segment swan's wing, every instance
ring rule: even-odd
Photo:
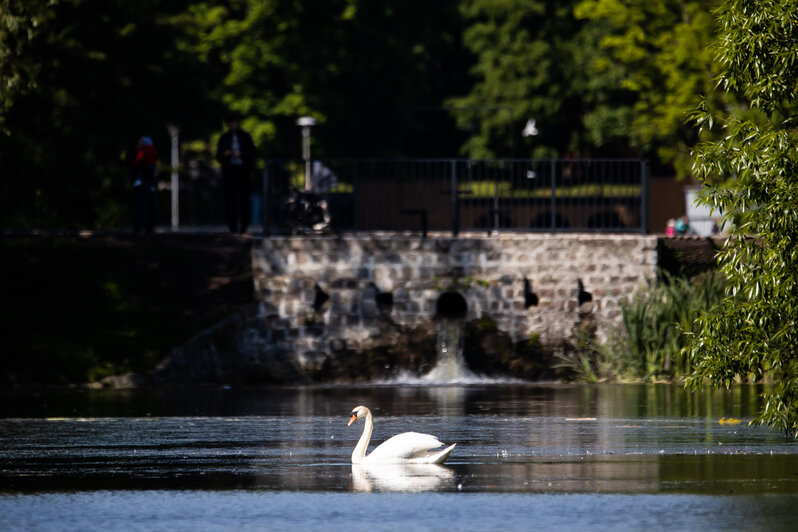
[[[416,460],[426,457],[431,449],[435,449],[444,445],[434,436],[427,434],[412,432],[407,432],[393,436],[374,449],[364,460],[369,463],[386,463]]]
[[[414,463],[425,464],[443,464],[457,444],[455,443],[441,450],[433,451],[428,451],[426,454],[410,460]]]

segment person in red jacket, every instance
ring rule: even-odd
[[[156,173],[158,158],[158,154],[150,137],[144,135],[138,142],[136,155],[132,163],[135,179],[133,184],[135,197],[134,218],[134,232],[139,232],[143,229],[148,233],[152,233],[154,228],[154,221],[157,204],[156,189]]]

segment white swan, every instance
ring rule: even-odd
[[[370,454],[366,456],[366,451],[370,441],[374,425],[372,413],[366,406],[357,406],[352,412],[348,425],[350,425],[360,418],[365,418],[363,433],[353,451],[351,458],[353,464],[417,463],[430,464],[441,464],[447,459],[456,444],[440,449],[444,444],[432,435],[413,432],[402,433],[390,438],[375,448]]]

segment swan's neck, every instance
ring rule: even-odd
[[[351,458],[352,463],[355,464],[362,462],[366,455],[366,451],[370,441],[373,429],[373,420],[371,412],[368,409],[364,423],[364,428],[361,436],[356,446],[353,451]]]

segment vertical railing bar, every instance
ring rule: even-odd
[[[575,216],[574,214],[577,208],[574,196],[574,187],[577,177],[575,174],[575,166],[581,164],[579,161],[574,161],[569,163],[570,169],[570,185],[567,191],[567,200],[568,204],[567,215],[571,225],[574,226]]]
[[[263,189],[261,197],[261,201],[262,205],[261,210],[261,231],[264,236],[270,235],[270,232],[268,223],[269,207],[268,209],[269,193],[268,189],[269,183],[269,171],[270,161],[266,161],[262,176],[262,183]]]
[[[494,213],[493,217],[494,225],[494,231],[498,233],[500,224],[499,223],[499,187],[503,185],[504,182],[502,168],[503,165],[500,163],[495,167],[496,183],[494,189],[494,198],[493,205]]]
[[[573,195],[574,181],[575,178],[574,173],[574,166],[575,162],[571,161],[568,164],[570,174],[569,175],[568,185],[566,188],[566,181],[563,177],[561,190],[564,196],[564,201],[566,201],[567,207],[564,211],[572,227],[574,224],[574,216],[575,204]],[[563,174],[565,171],[565,164],[563,161]]]
[[[436,198],[436,202],[440,197],[441,191],[446,190],[447,170],[447,165],[446,161],[441,161],[436,164],[436,188],[433,192]],[[444,218],[440,218],[438,229],[441,230],[445,230],[446,226],[446,222]]]
[[[590,202],[591,202],[593,209],[593,218],[597,220],[596,229],[601,230],[605,229],[606,225],[603,196],[603,187],[613,169],[602,163],[599,163],[600,170]]]
[[[592,216],[594,220],[597,220],[596,229],[603,230],[605,224],[602,207],[600,203],[600,196],[594,191],[588,201],[592,208]],[[594,190],[598,190],[600,191],[606,178],[607,167],[603,164],[599,163],[600,170],[597,177]]]
[[[534,191],[533,194],[534,216],[534,220],[537,229],[537,217],[539,216],[540,206],[540,199],[538,196],[538,191],[541,187],[540,183],[541,183],[544,175],[543,170],[543,161],[536,161],[534,167],[535,174],[534,183],[531,183],[531,187]],[[531,224],[533,220],[531,212],[529,223]]]
[[[627,190],[633,178],[634,170],[635,170],[633,166],[631,161],[625,161],[623,167],[625,171],[625,177],[623,185],[623,191]],[[632,203],[627,200],[626,199],[625,203],[630,205]],[[630,229],[634,229],[634,227],[630,227]]]
[[[527,170],[525,169],[523,177],[524,177],[527,189],[526,197],[527,205],[527,212],[523,227],[527,227],[531,226],[532,220],[532,208],[533,202],[532,183],[537,183],[537,166],[533,160],[530,164],[531,171],[534,172],[535,177],[531,178],[527,177]]]
[[[649,224],[649,212],[648,214],[649,200],[648,196],[649,192],[648,169],[646,161],[642,160],[640,163],[640,170],[641,190],[640,194],[641,230],[641,234],[648,234],[650,229]]]
[[[556,221],[556,166],[555,159],[550,160],[551,169],[550,167],[551,183],[551,232],[557,232]]]
[[[596,199],[597,205],[598,203],[599,214],[601,214],[601,224],[599,229],[603,230],[607,230],[607,221],[604,215],[606,212],[606,206],[604,196],[604,188],[608,179],[612,179],[614,177],[612,168],[608,168],[607,164],[602,163],[602,174],[598,189],[598,195]]]
[[[625,172],[625,177],[623,185],[623,190],[627,189],[633,178],[634,168],[631,161],[624,161],[623,167]],[[628,200],[624,200],[627,205],[632,204]],[[630,227],[630,229],[634,229],[634,227]]]
[[[457,238],[459,231],[458,223],[459,223],[458,217],[457,190],[456,159],[450,159],[451,170],[451,195],[452,217],[452,238]]]
[[[628,185],[632,175],[632,166],[631,161],[624,161],[622,166],[623,170],[623,175],[624,179],[623,180],[624,186]]]
[[[356,234],[358,231],[358,194],[359,190],[358,185],[358,171],[360,162],[356,160],[353,161],[352,178],[352,186],[353,190],[352,199],[353,203],[352,207],[353,217],[352,229]]]
[[[633,165],[632,161],[624,161],[625,179],[624,178],[623,188],[617,195],[623,192],[625,196],[621,196],[623,199],[626,205],[631,206],[634,202],[630,200],[628,196],[625,193],[628,189],[629,186],[634,179],[637,171],[636,167]],[[628,228],[632,230],[636,230],[639,228],[632,225]],[[634,221],[633,224],[638,222]]]

